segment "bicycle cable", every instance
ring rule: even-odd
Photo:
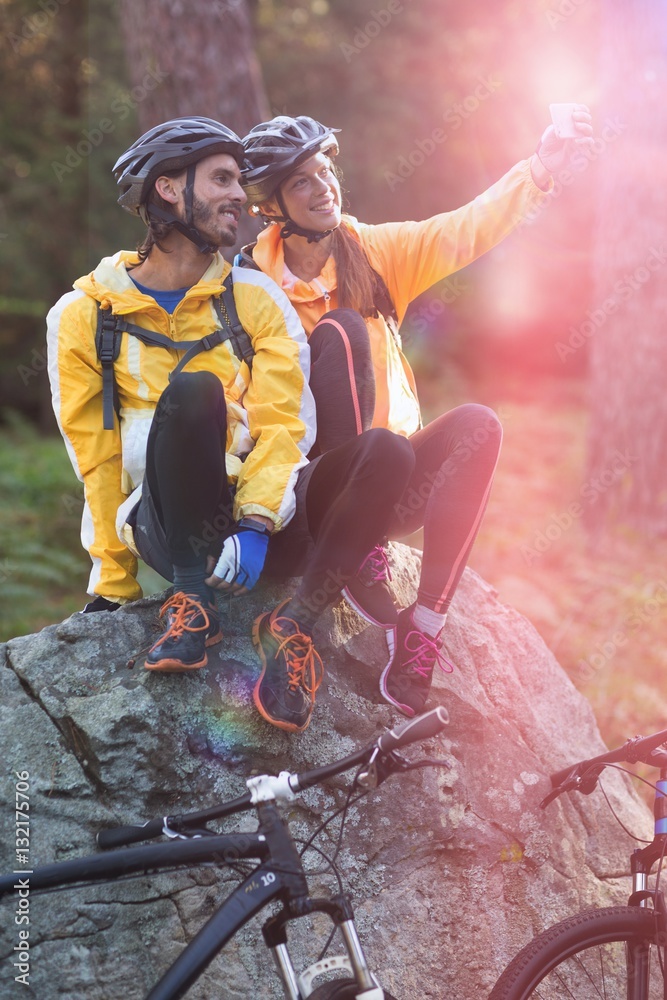
[[[600,777],[597,782],[614,818],[628,836],[638,843],[648,844],[652,843],[652,840],[648,840],[637,836],[630,831],[624,824],[615,811],[609,799],[602,782]],[[606,766],[610,767],[622,772],[648,786],[656,793],[658,790],[655,784],[623,766],[616,763],[608,763]]]
[[[364,763],[358,768],[353,780],[350,785],[343,805],[339,807],[327,817],[321,823],[306,842],[304,848],[300,853],[301,857],[305,851],[311,846],[314,839],[320,835],[329,823],[342,813],[343,817],[336,842],[336,846],[332,861],[334,864],[340,850],[348,808],[369,793],[368,789],[362,790],[353,800],[352,797],[358,776],[367,765]]]
[[[614,818],[629,837],[639,843],[650,844],[654,841],[640,838],[631,833],[620,819],[613,807],[604,788],[602,781],[598,779],[599,787]],[[607,766],[612,767],[640,781],[657,793],[659,790],[655,784],[623,766],[619,764],[610,762]],[[656,897],[659,890],[661,872],[667,848],[667,838],[664,837],[661,852],[657,867],[655,886]],[[665,945],[661,948],[658,943],[657,951],[661,974],[664,982],[665,978]],[[660,941],[661,930],[659,922],[659,912],[655,907],[656,941]]]
[[[300,853],[301,858],[306,850],[312,849],[319,852],[329,863],[330,868],[336,876],[341,894],[343,890],[343,882],[335,862],[341,848],[344,829],[348,811],[350,806],[369,794],[370,789],[361,790],[354,799],[352,797],[358,777],[367,764],[363,763],[357,770],[348,790],[344,803],[323,821],[316,829],[308,840],[304,842],[304,846]],[[324,852],[313,844],[314,839],[322,833],[329,823],[342,813],[342,819],[335,846],[333,857],[329,858]],[[331,945],[337,929],[336,925],[334,925],[316,961],[321,962]],[[307,875],[323,874],[322,870],[316,870]]]

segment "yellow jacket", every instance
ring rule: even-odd
[[[411,301],[434,284],[475,260],[502,240],[522,221],[533,206],[544,198],[544,192],[533,182],[529,159],[518,163],[497,182],[467,205],[424,221],[365,225],[347,216],[345,222],[357,236],[372,266],[384,279],[401,323]],[[373,424],[407,436],[415,432],[421,424],[413,372],[382,316],[367,319],[376,383],[376,405]],[[337,307],[337,280],[333,258],[329,257],[320,275],[309,283],[297,278],[285,268],[283,242],[279,237],[280,225],[272,224],[261,233],[253,253],[254,263],[284,289],[295,308],[308,335],[325,312]]]
[[[124,603],[142,595],[135,578],[137,563],[130,530],[124,521],[140,495],[145,466],[146,441],[155,406],[181,353],[148,345],[125,333],[114,368],[120,403],[120,419],[112,430],[103,430],[101,367],[95,345],[98,301],[129,322],[177,340],[196,340],[219,327],[211,297],[220,294],[231,267],[218,253],[198,283],[190,289],[171,315],[136,287],[127,273],[126,264],[138,264],[137,254],[122,252],[103,260],[93,272],[75,282],[73,291],[63,295],[47,316],[48,366],[55,414],[76,474],[84,485],[85,500],[81,538],[93,561],[88,593]],[[254,513],[271,519],[278,531],[294,516],[294,485],[315,439],[315,406],[308,384],[310,364],[306,338],[296,315],[281,289],[260,272],[233,268],[234,295],[240,321],[250,337],[255,353],[251,374],[225,342],[192,358],[185,371],[209,370],[221,379],[227,402],[227,473],[235,487],[234,518]]]

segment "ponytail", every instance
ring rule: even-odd
[[[352,229],[343,216],[340,226],[333,232],[332,253],[336,271],[338,295],[338,306],[355,309],[364,319],[378,314],[375,302],[376,275],[362,247]]]

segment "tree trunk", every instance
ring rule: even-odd
[[[121,0],[121,22],[132,88],[131,97],[136,106],[141,133],[168,119],[192,115],[209,117],[222,122],[242,136],[255,124],[270,117],[270,111],[254,46],[250,14],[246,0],[128,0]],[[257,225],[244,212],[239,230],[239,246],[257,233]]]
[[[591,410],[586,515],[593,532],[623,524],[648,536],[667,535],[667,409],[664,390],[667,383],[667,340],[664,329],[667,306],[667,242],[665,235],[667,188],[667,117],[664,112],[667,75],[664,50],[667,10],[661,0],[605,0],[601,68],[605,103],[596,122],[596,156],[599,175],[599,217],[595,252],[594,299],[578,332],[591,343]]]

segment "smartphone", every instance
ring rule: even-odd
[[[574,122],[573,113],[579,106],[575,103],[558,103],[549,105],[552,120],[557,137],[563,139],[580,137]]]

